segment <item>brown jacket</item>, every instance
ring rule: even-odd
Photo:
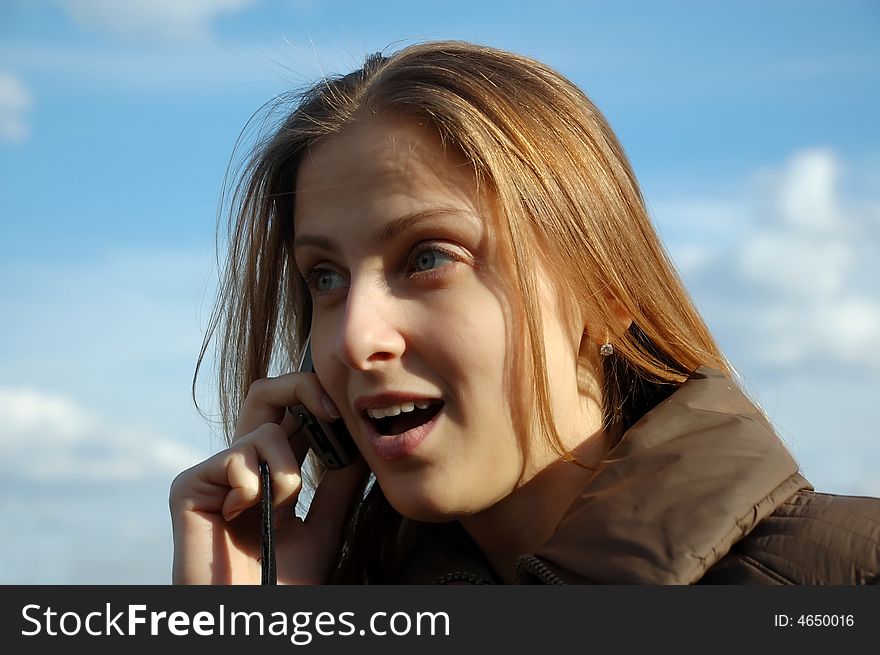
[[[799,473],[797,464],[761,413],[726,375],[703,367],[626,432],[568,510],[551,539],[534,553],[520,555],[516,564],[516,581],[526,584],[880,584],[880,499],[816,493]],[[393,583],[498,583],[498,577],[459,523],[429,524],[404,520],[398,541],[402,558]]]

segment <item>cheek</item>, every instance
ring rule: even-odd
[[[460,407],[482,414],[491,409],[498,410],[502,398],[506,395],[504,369],[506,365],[506,344],[508,336],[503,316],[497,306],[473,304],[468,313],[459,313],[458,318],[445,321],[436,331],[435,337],[426,347],[426,357],[430,358],[432,366],[443,379],[443,383]]]

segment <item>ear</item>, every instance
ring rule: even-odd
[[[633,322],[633,317],[618,299],[614,296],[607,294],[606,299],[612,307],[612,322],[609,324],[595,324],[587,321],[584,325],[584,333],[590,340],[597,345],[603,345],[608,337],[613,340],[614,335],[620,334],[628,330]]]
[[[613,309],[614,317],[617,324],[611,327],[612,331],[619,333],[624,332],[629,329],[633,322],[633,317],[617,298],[612,295],[609,299]]]

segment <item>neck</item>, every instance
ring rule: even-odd
[[[552,536],[565,513],[594,473],[594,469],[607,452],[605,435],[600,431],[588,438],[572,452],[582,466],[561,460],[552,462],[500,501],[480,513],[462,518],[460,523],[479,547],[503,582],[512,584],[515,580],[515,562],[518,556],[535,551]]]

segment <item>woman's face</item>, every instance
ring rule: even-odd
[[[312,354],[322,385],[331,397],[390,502],[403,516],[434,522],[474,514],[496,503],[557,457],[539,436],[525,454],[514,433],[511,387],[505,377],[510,320],[504,289],[512,274],[504,248],[495,242],[491,214],[477,192],[469,165],[451,149],[445,152],[435,131],[414,121],[378,117],[319,143],[304,159],[298,173],[295,204],[295,263],[310,287],[313,301]],[[584,325],[564,324],[553,312],[560,305],[542,269],[536,268],[541,287],[546,347],[553,413],[562,439],[576,444],[596,418],[578,392],[575,363]]]

